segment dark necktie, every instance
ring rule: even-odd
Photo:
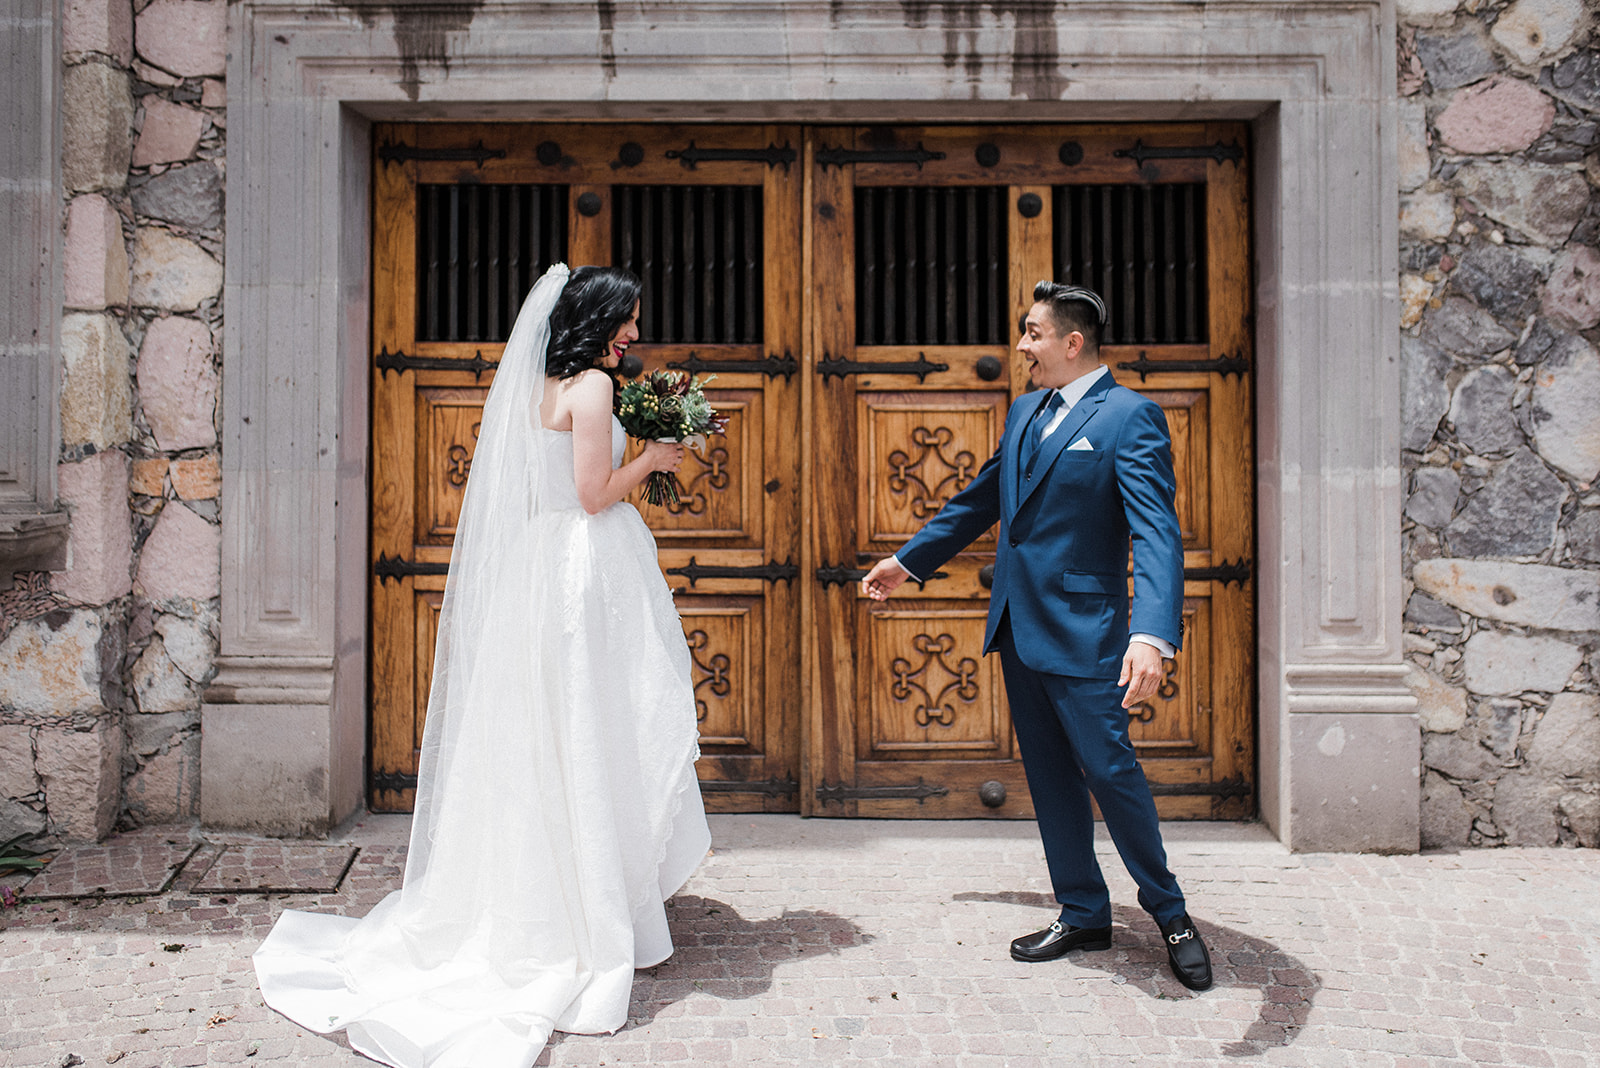
[[[1024,473],[1031,474],[1033,464],[1041,444],[1043,431],[1063,403],[1063,398],[1058,390],[1052,390],[1050,397],[1031,421],[1026,431],[1021,460]]]

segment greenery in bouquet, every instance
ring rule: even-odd
[[[703,386],[715,375],[701,379],[684,372],[656,370],[626,383],[617,393],[615,407],[617,416],[627,434],[638,439],[685,443],[697,448],[703,447],[706,436],[721,433],[727,425],[727,418],[718,414],[705,395]],[[682,491],[675,474],[656,470],[645,481],[645,500],[652,505],[678,504]]]

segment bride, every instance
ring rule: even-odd
[[[447,580],[419,767],[414,819],[403,885],[361,919],[286,910],[253,958],[268,1005],[318,1033],[344,1029],[357,1051],[399,1068],[526,1068],[539,1056],[551,1032],[613,1032],[625,1024],[634,971],[664,961],[673,952],[663,903],[687,880],[711,844],[695,774],[697,739],[689,656],[649,529],[625,498],[652,470],[676,471],[683,448],[655,442],[623,465],[624,432],[611,414],[612,369],[637,335],[639,281],[618,269],[556,265],[537,282],[518,316],[487,397]]]

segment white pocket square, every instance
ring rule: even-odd
[[[1086,437],[1081,437],[1068,446],[1068,451],[1093,451],[1093,447]]]

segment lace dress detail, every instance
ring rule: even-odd
[[[510,686],[468,701],[450,752],[422,756],[434,762],[433,833],[410,852],[429,854],[425,870],[361,918],[286,911],[254,957],[267,1004],[319,1033],[345,1029],[355,1050],[398,1068],[525,1068],[539,1057],[552,1030],[586,1033],[612,1032],[625,1025],[634,969],[657,964],[672,952],[663,904],[690,876],[711,844],[693,766],[698,753],[690,658],[650,532],[636,509],[624,501],[591,516],[577,503],[571,433],[543,430],[536,545],[540,554],[530,589],[506,592],[508,640],[534,662],[535,694]],[[613,467],[621,461],[626,437],[613,421]],[[483,784],[508,781],[526,784],[512,797]],[[503,642],[483,655],[505,655]]]

